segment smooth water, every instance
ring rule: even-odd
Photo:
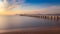
[[[0,16],[0,29],[14,29],[18,28],[16,29],[21,28],[26,28],[39,27],[53,27],[51,26],[56,27],[54,26],[59,27],[60,27],[60,20],[56,20],[48,19],[44,19],[33,17],[20,16]]]

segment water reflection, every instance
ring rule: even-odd
[[[55,20],[55,19],[54,20],[49,18],[48,20],[47,18],[43,18],[41,19],[41,18],[34,18],[34,17],[25,17],[25,16],[0,16],[0,29],[28,28],[27,27],[51,27],[51,26],[60,26],[60,20],[57,19]],[[57,20],[58,20],[58,21]]]

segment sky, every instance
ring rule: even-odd
[[[24,2],[22,6],[19,8],[24,11],[23,12],[30,14],[36,14],[34,13],[45,14],[60,14],[60,0],[24,0]]]
[[[15,0],[17,1],[13,4],[14,6],[14,8],[12,7],[13,8],[9,10],[9,11],[21,14],[23,13],[28,14],[60,14],[60,0],[19,0],[21,1],[17,0]],[[12,0],[8,0],[8,5],[11,6],[12,4]],[[2,2],[4,0],[0,1]],[[16,4],[15,6],[14,4]],[[7,10],[8,10],[8,9],[7,8]]]

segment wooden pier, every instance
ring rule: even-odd
[[[41,18],[54,18],[52,19],[57,18],[55,19],[60,18],[60,16],[38,16]]]
[[[55,20],[60,20],[60,15],[22,15],[24,14],[20,15],[20,16],[24,16],[33,17],[44,19],[48,19]]]
[[[55,20],[59,20],[60,18],[60,16],[56,16],[50,15],[27,15],[30,17],[34,17],[44,19],[48,19]]]

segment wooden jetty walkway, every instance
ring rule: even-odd
[[[20,16],[25,16],[34,17],[46,19],[56,19],[56,20],[60,19],[60,15],[22,15]]]

